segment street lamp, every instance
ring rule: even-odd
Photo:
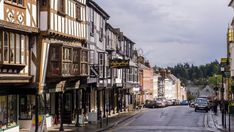
[[[225,120],[224,122],[225,119],[224,118],[224,85],[223,87],[224,83],[224,79],[223,81],[224,74],[224,70],[225,70],[223,66],[221,66],[222,80],[221,94],[221,104],[220,104],[222,109],[221,113],[222,111],[222,126],[226,128],[224,125]]]

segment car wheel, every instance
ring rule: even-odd
[[[154,108],[155,108],[155,106],[151,106]]]

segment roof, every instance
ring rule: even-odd
[[[118,34],[118,32],[115,27],[114,29],[113,26],[110,24],[108,23],[106,23],[106,29],[108,29],[114,33],[114,34]]]
[[[97,12],[104,17],[104,19],[108,20],[110,17],[97,3],[92,0],[88,0],[87,3],[88,6],[92,8]]]
[[[227,5],[234,8],[234,0],[231,0],[229,4]]]
[[[131,44],[135,44],[135,42],[134,42],[126,36],[124,34],[124,38],[131,42]]]

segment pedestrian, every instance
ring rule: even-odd
[[[217,111],[218,103],[218,99],[217,101],[216,97],[213,103],[213,111],[215,115],[217,115]]]

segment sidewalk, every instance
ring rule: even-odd
[[[117,115],[103,119],[102,122],[102,124],[100,122],[97,124],[85,124],[85,126],[81,127],[75,127],[75,125],[74,124],[70,125],[64,125],[64,131],[69,132],[79,131],[80,132],[99,132],[107,130],[112,128],[121,123],[134,116],[138,113],[144,111],[144,109],[139,109],[141,110],[137,110],[129,112],[123,112]],[[52,127],[47,129],[48,131],[49,132],[55,132],[59,131],[59,125]],[[107,122],[108,120],[108,124]],[[100,126],[102,125],[102,127]]]
[[[216,116],[212,111],[211,111],[209,115],[211,115],[212,118],[214,122],[215,127],[220,130],[223,131],[228,131],[229,129],[229,116],[230,115],[226,114],[226,128],[227,126],[226,130],[222,125],[222,114],[220,110],[218,108],[218,112]],[[231,114],[230,116],[230,131],[233,132],[234,132],[234,118]]]

